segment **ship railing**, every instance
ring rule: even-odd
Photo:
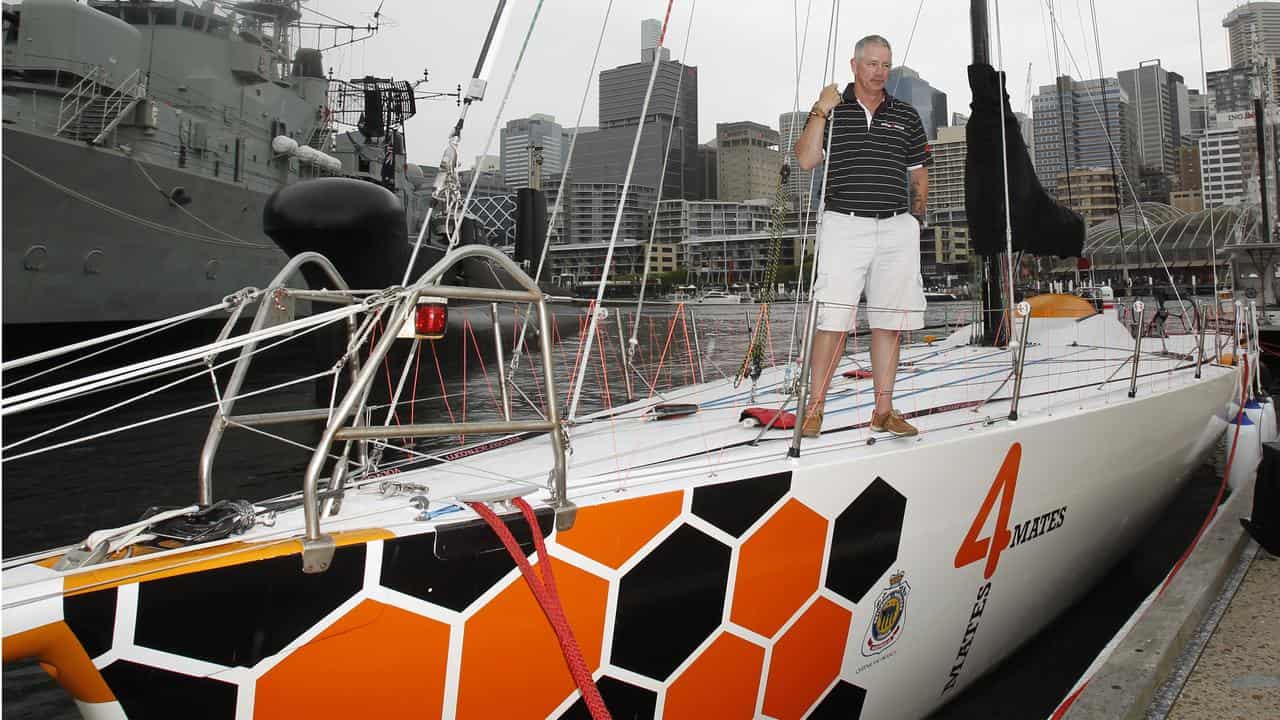
[[[94,145],[100,144],[107,135],[112,132],[121,121],[136,105],[145,95],[146,85],[145,78],[141,73],[141,69],[136,69],[110,94],[106,98],[103,104],[99,118],[100,125],[95,136],[90,142]]]
[[[103,66],[93,64],[85,74],[60,100],[56,134],[60,135],[68,128],[77,122],[84,110],[98,97],[98,83],[104,72]]]
[[[448,253],[402,294],[389,313],[388,328],[400,328],[415,312],[420,298],[431,297],[499,303],[528,303],[536,307],[546,406],[541,420],[361,426],[373,381],[398,335],[393,330],[383,334],[358,372],[354,373],[350,387],[332,412],[306,470],[303,483],[303,504],[305,523],[302,558],[304,572],[315,573],[327,571],[336,547],[333,538],[321,532],[321,516],[337,511],[353,443],[391,439],[436,437],[460,434],[493,434],[541,432],[549,433],[553,465],[547,482],[559,528],[571,527],[576,507],[567,500],[566,473],[566,440],[556,401],[552,348],[553,331],[546,297],[536,283],[507,256],[491,246],[469,245]],[[448,271],[461,261],[475,258],[489,261],[513,278],[520,289],[506,290],[463,287],[438,284]],[[331,472],[322,505],[319,476],[330,456],[334,443],[345,441],[346,445]]]
[[[298,410],[240,415],[233,414],[236,401],[258,348],[258,342],[252,341],[242,347],[227,384],[220,392],[220,401],[201,452],[198,471],[198,502],[202,505],[213,504],[214,462],[226,429],[231,426],[249,427],[310,420],[323,420],[329,417],[329,410]],[[353,301],[348,285],[330,261],[318,252],[304,252],[293,257],[277,274],[268,286],[256,311],[249,332],[253,334],[277,322],[281,315],[276,293],[284,290],[290,278],[309,266],[316,268],[332,283],[338,293],[311,293],[289,292],[290,297],[304,296],[313,302],[348,303]],[[245,305],[240,303],[230,314],[218,336],[218,343],[226,340],[242,317]],[[355,317],[346,318],[348,345],[353,341],[356,325]],[[353,381],[360,370],[358,353],[351,356],[349,368]],[[206,365],[212,365],[211,356],[206,358]]]

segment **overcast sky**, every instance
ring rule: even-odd
[[[804,45],[799,84],[799,108],[811,106],[824,82],[824,57],[830,25],[832,0],[675,0],[665,43],[673,57],[699,69],[699,143],[714,138],[716,122],[750,120],[777,127],[779,113],[792,110],[796,102],[796,39]],[[466,88],[497,0],[383,0],[383,29],[367,42],[326,52],[325,65],[344,79],[368,74],[415,80],[430,70],[429,89]],[[909,66],[948,96],[948,111],[968,113],[967,63],[972,59],[966,0],[843,0],[837,25],[835,82],[852,81],[848,60],[855,40],[871,32],[886,36],[893,44],[893,64]],[[542,113],[551,114],[566,128],[575,125],[609,0],[544,0],[501,121]],[[1196,0],[1096,0],[1104,75],[1153,59],[1184,76],[1189,88],[1203,89]],[[1014,110],[1029,112],[1028,81],[1034,93],[1055,76],[1047,0],[1006,0],[1000,3],[1003,60]],[[496,60],[485,100],[471,107],[460,152],[467,167],[483,151],[538,0],[510,0],[512,16]],[[580,124],[596,125],[598,71],[639,61],[640,20],[665,14],[667,0],[615,0]],[[1099,75],[1089,0],[1056,0],[1054,6],[1063,37],[1058,43],[1061,72],[1080,79]],[[459,112],[452,100],[421,102],[407,129],[410,161],[434,166]],[[1229,56],[1223,18],[1240,0],[1199,0],[1205,71],[1226,68]],[[367,23],[379,0],[315,0],[307,5],[350,22]],[[316,45],[314,34],[304,36],[304,45]],[[496,133],[489,154],[499,154]],[[997,49],[993,13],[992,52]],[[912,25],[919,8],[919,22],[912,37]]]

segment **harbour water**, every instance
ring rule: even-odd
[[[150,506],[181,506],[194,501],[197,458],[213,412],[204,410],[4,464],[3,555],[8,557],[81,540],[92,530],[132,522]],[[1082,600],[991,673],[936,714],[934,718],[1046,718],[1133,609],[1161,579],[1193,536],[1217,490],[1221,457],[1195,471],[1157,527]],[[672,306],[657,307],[641,317],[637,358],[643,375],[656,385],[679,384],[699,374],[709,379],[735,373],[742,362],[758,305],[695,307],[680,322],[672,323]],[[5,420],[2,432],[7,455],[55,441],[143,421],[213,400],[208,375],[9,451],[11,445],[34,433],[83,417],[88,411],[132,397],[159,383],[131,387]],[[274,439],[243,432],[228,432],[215,469],[215,496],[258,500],[298,490],[309,453]],[[436,376],[433,357],[425,356],[412,411],[414,419],[489,419],[497,417],[493,364],[478,365],[472,351],[464,381],[460,357]],[[4,668],[4,718],[78,718],[72,703],[37,666],[29,663]],[[616,370],[621,349],[614,315],[604,323],[598,346],[607,357],[603,372],[594,358],[586,376],[580,413],[624,401],[624,381]],[[248,387],[265,387],[332,362],[315,357],[312,345],[282,346],[257,360]],[[793,321],[803,325],[803,306],[774,306],[764,344],[766,361],[784,362],[792,345]],[[299,385],[243,404],[245,411],[313,407],[318,393],[312,385]],[[557,352],[557,380],[563,404],[579,347],[579,338],[563,337]],[[144,342],[89,361],[86,366],[113,366],[130,359],[176,349],[162,341],[143,349]],[[969,302],[931,304],[926,325],[940,326],[972,314]],[[5,355],[12,358],[52,341],[52,337],[6,336]],[[517,381],[531,398],[540,392],[525,361]],[[290,428],[280,433],[297,442],[315,442],[315,429]],[[611,313],[621,313],[629,334],[632,317],[627,309],[611,307]],[[489,348],[483,339],[474,347]]]

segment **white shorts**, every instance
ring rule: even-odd
[[[868,323],[873,329],[916,330],[924,326],[925,299],[920,271],[920,225],[914,216],[904,213],[885,219],[859,217],[826,210],[823,215],[820,232],[815,295],[819,304],[817,326],[819,330],[851,331],[855,328],[857,303],[865,290]]]

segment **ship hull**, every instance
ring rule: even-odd
[[[903,346],[895,401],[921,433],[900,439],[869,431],[873,388],[855,372],[870,360],[860,352],[836,368],[820,434],[791,451],[794,432],[743,426],[746,405],[779,403],[788,370],[769,367],[750,390],[723,378],[582,417],[573,426],[564,495],[574,506],[557,508],[546,482],[559,443],[534,430],[487,438],[410,461],[382,464],[350,480],[336,514],[312,515],[336,549],[316,575],[302,572],[302,498],[240,536],[168,550],[153,545],[66,573],[51,569],[58,552],[10,561],[4,571],[4,658],[39,658],[75,698],[104,717],[167,717],[195,703],[210,717],[329,717],[564,718],[585,716],[565,650],[547,620],[563,612],[613,717],[837,717],[866,720],[926,717],[1010,655],[1092,587],[1147,532],[1193,470],[1204,462],[1244,403],[1256,346],[1237,367],[1201,362],[1196,336],[1172,336],[1138,357],[1136,374],[1116,379],[1117,370],[1134,358],[1127,328],[1076,298],[1043,295],[1032,303],[1044,313],[1029,320],[1017,398],[999,395],[1010,372],[1009,350],[968,345],[969,327],[936,342]],[[536,552],[529,524],[497,498],[531,496],[547,552]],[[468,498],[486,498],[515,536],[505,544]],[[521,553],[554,569],[555,583],[516,569]],[[698,412],[647,421],[674,400]]]
[[[889,451],[855,460],[820,451],[790,471],[723,469],[719,481],[691,486],[686,482],[583,500],[573,530],[556,533],[548,510],[539,514],[568,618],[614,717],[924,717],[1000,661],[1088,589],[1143,533],[1222,433],[1235,380],[1231,373],[1138,400],[1058,418],[1029,419],[948,442]],[[313,576],[299,572],[296,541],[209,548],[179,563],[163,559],[23,585],[44,570],[33,565],[7,572],[5,657],[57,654],[97,668],[102,683],[70,688],[91,717],[163,717],[196,703],[212,717],[392,716],[411,710],[422,717],[574,717],[582,709],[552,634],[533,596],[489,530],[475,520],[427,531],[405,517],[399,524],[333,535],[339,547],[328,572]],[[510,514],[505,517],[528,552],[528,526]],[[1013,535],[1001,553],[993,548],[1003,527]],[[339,672],[344,691],[332,694],[332,672]]]
[[[100,322],[138,322],[168,317],[220,302],[227,295],[245,286],[264,286],[287,258],[261,231],[262,208],[267,196],[233,183],[132,159],[123,153],[5,127],[3,183],[3,321],[5,325]],[[172,204],[166,194],[181,186],[192,201],[182,209]]]

